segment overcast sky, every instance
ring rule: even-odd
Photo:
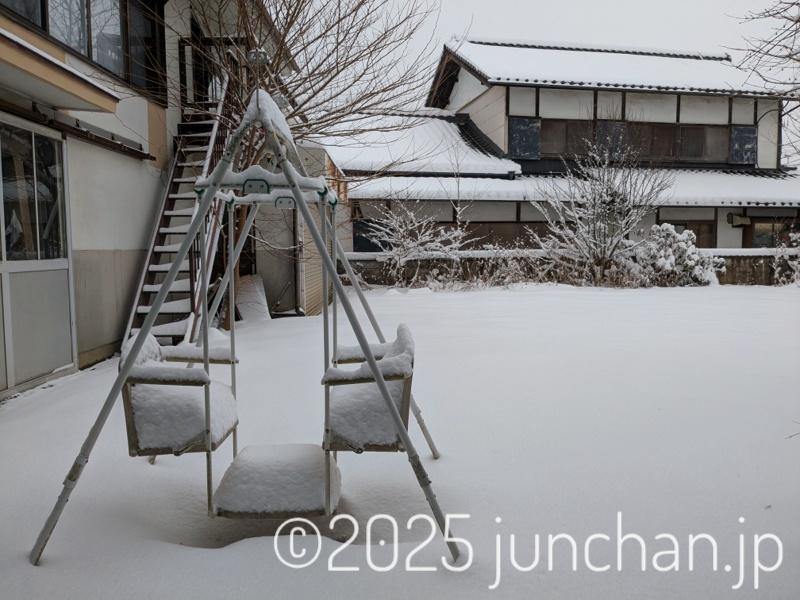
[[[741,25],[740,18],[752,11],[759,11],[773,4],[772,0],[449,0],[441,0],[442,9],[435,35],[439,38],[438,48],[454,34],[461,34],[468,28],[476,36],[558,42],[575,42],[683,50],[714,51],[743,46],[743,37],[762,35],[767,31],[765,23]]]

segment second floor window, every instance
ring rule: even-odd
[[[159,0],[0,0],[0,4],[32,24],[46,31],[49,35],[83,55],[124,81],[160,96],[164,94],[163,3]]]

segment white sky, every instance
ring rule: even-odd
[[[741,17],[752,11],[759,11],[773,4],[772,0],[449,0],[441,0],[442,9],[435,35],[439,38],[437,55],[442,44],[454,34],[461,34],[470,27],[470,35],[543,41],[596,43],[600,44],[704,51],[708,52],[743,47],[743,38],[755,36],[769,30],[765,23],[741,25]]]

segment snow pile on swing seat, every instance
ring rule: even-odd
[[[335,386],[331,388],[330,426],[335,438],[341,436],[358,447],[370,445],[388,446],[399,444],[399,435],[376,383],[361,383],[357,384]],[[401,411],[404,380],[396,381],[387,381],[387,386],[398,410]]]
[[[131,405],[140,449],[170,448],[176,451],[182,448],[193,438],[205,430],[204,386],[190,387],[168,385],[138,384],[131,389]],[[238,422],[235,399],[229,386],[213,380],[210,385],[211,389],[211,430],[212,446],[219,444]]]
[[[237,456],[225,474],[214,496],[214,505],[217,512],[236,513],[244,517],[248,513],[254,515],[278,515],[310,513],[325,511],[325,454],[320,446],[311,444],[283,444],[279,445],[253,445],[245,447]],[[338,505],[341,488],[341,476],[338,466],[333,461],[331,472],[331,505],[333,510]]]
[[[177,451],[184,448],[192,439],[205,430],[205,386],[158,385],[154,384],[135,384],[130,391],[130,405],[140,450],[168,448]],[[230,386],[212,380],[210,384],[211,400],[211,431],[212,445],[219,444],[238,422],[236,403]],[[166,381],[171,378],[162,375],[176,373],[185,376],[186,369],[177,369],[163,361],[162,348],[152,335],[148,335],[135,360],[135,372],[137,377]],[[134,338],[130,338],[123,347],[120,362],[124,363],[132,347]],[[208,378],[204,371],[198,371],[198,378]]]

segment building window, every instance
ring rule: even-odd
[[[92,59],[96,62],[115,74],[124,78],[125,72],[121,13],[120,8],[120,0],[91,0]]]
[[[9,261],[65,258],[66,247],[63,168],[62,163],[62,145],[60,141],[9,125],[0,123],[0,150],[3,187],[2,191],[4,238],[4,253],[1,259]]]
[[[800,233],[800,221],[791,218],[785,219],[757,219],[753,218],[751,222],[750,228],[752,232],[752,247],[759,247],[772,248],[776,247],[780,244],[788,243],[790,233]]]
[[[673,225],[676,233],[680,234],[687,230],[692,231],[695,235],[696,239],[695,246],[698,248],[712,248],[716,247],[716,223],[713,221],[691,221],[669,220],[659,220],[658,223],[669,223]]]
[[[541,123],[541,155],[565,157],[582,156],[586,155],[594,137],[594,121],[572,120],[562,120],[544,119]]]
[[[163,0],[0,0],[0,4],[31,23],[47,31],[52,37],[85,56],[123,80],[135,86],[153,92],[162,98],[165,94],[163,20]]]
[[[87,55],[87,29],[88,25],[86,0],[49,0],[48,21],[50,34],[76,51],[82,54]]]
[[[44,20],[43,22],[44,12],[42,9],[44,0],[0,0],[0,5],[6,7],[24,19],[39,27],[44,28]]]

